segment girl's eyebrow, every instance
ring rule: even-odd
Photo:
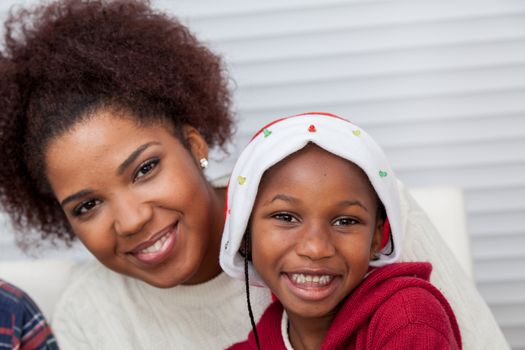
[[[299,202],[300,202],[300,200],[294,197],[288,195],[282,194],[278,194],[275,196],[270,200],[263,203],[263,207],[272,204],[274,201],[279,200],[287,202],[291,204],[295,204]],[[366,211],[368,212],[368,209],[364,204],[357,200],[344,200],[337,203],[338,206],[343,207],[354,206],[358,206],[362,208]]]
[[[118,166],[117,171],[117,175],[121,176],[124,172],[129,166],[132,163],[139,157],[141,153],[147,149],[149,147],[153,145],[158,145],[161,143],[157,142],[149,142],[140,146],[135,150]]]
[[[338,203],[338,205],[342,207],[345,206],[358,206],[362,208],[366,211],[368,212],[368,211],[367,207],[357,200],[344,200]]]
[[[266,201],[263,205],[264,206],[268,205],[272,203],[277,200],[286,201],[284,202],[293,203],[291,204],[300,202],[298,201],[301,201],[296,198],[288,195],[282,194],[277,194],[270,200]]]
[[[70,202],[86,196],[92,193],[94,191],[90,189],[84,189],[67,197],[60,203],[63,208],[67,203],[69,203]]]

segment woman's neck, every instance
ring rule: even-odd
[[[203,220],[209,220],[210,224],[210,233],[207,250],[205,253],[205,257],[196,275],[184,283],[188,285],[199,284],[207,282],[220,274],[222,270],[219,264],[219,257],[222,233],[224,225],[224,207],[226,190],[221,188],[219,189],[210,187],[210,195],[211,201],[210,205],[212,209],[209,217],[203,217]]]
[[[320,349],[330,326],[335,316],[336,312],[337,311],[321,317],[307,318],[296,315],[292,313],[288,313],[289,325],[289,340],[295,350],[303,350]]]

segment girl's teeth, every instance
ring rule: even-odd
[[[292,281],[298,284],[318,284],[322,286],[327,284],[330,283],[333,278],[333,276],[329,275],[316,275],[294,274],[290,274]]]
[[[168,238],[168,235],[165,235],[158,240],[152,245],[151,246],[140,251],[140,253],[148,254],[157,252],[162,249],[162,248],[164,244]]]

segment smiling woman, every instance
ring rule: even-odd
[[[181,131],[189,150],[174,136],[170,126],[161,122],[139,126],[131,115],[103,110],[93,112],[93,116],[49,143],[45,159],[47,177],[52,189],[76,235],[98,260],[114,271],[140,279],[154,286],[166,288],[183,283],[190,284],[201,283],[211,279],[221,272],[213,252],[218,249],[217,236],[209,236],[209,232],[222,232],[221,204],[214,196],[213,191],[206,182],[195,161],[207,155],[207,144],[194,127],[184,126]],[[210,219],[202,221],[202,215]]]
[[[61,0],[50,4],[11,14],[6,23],[5,48],[0,55],[0,161],[0,190],[2,206],[11,217],[20,235],[37,229],[44,238],[81,241],[99,261],[85,269],[65,292],[54,313],[53,328],[62,349],[156,349],[173,347],[193,349],[223,348],[242,338],[249,326],[239,327],[236,316],[244,311],[243,284],[221,274],[218,255],[223,224],[223,190],[213,188],[203,174],[209,146],[221,146],[231,135],[230,97],[220,58],[205,48],[178,20],[152,10],[146,1]],[[256,314],[260,313],[270,300],[269,292],[261,290],[255,294]]]

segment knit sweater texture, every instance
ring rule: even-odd
[[[378,268],[367,277],[349,296],[335,317],[320,348],[326,350],[346,349],[361,350],[383,349],[387,350],[408,349],[448,349],[453,350],[462,348],[460,332],[453,312],[443,295],[432,285],[428,282],[431,270],[430,263],[398,263]],[[279,301],[275,301],[266,311],[257,326],[261,349],[286,350],[284,338],[288,336],[281,331],[281,320],[283,316],[283,308]],[[254,336],[251,332],[247,341],[233,345],[229,350],[257,349]]]
[[[52,325],[60,347],[64,350],[105,349],[117,350],[152,349],[223,349],[244,338],[250,328],[250,322],[248,317],[244,284],[240,281],[233,280],[223,273],[203,284],[188,286],[181,285],[173,288],[165,289],[156,288],[141,281],[111,271],[98,262],[94,261],[84,268],[61,298],[52,321]],[[257,320],[271,301],[269,290],[261,288],[251,288],[251,300]]]

